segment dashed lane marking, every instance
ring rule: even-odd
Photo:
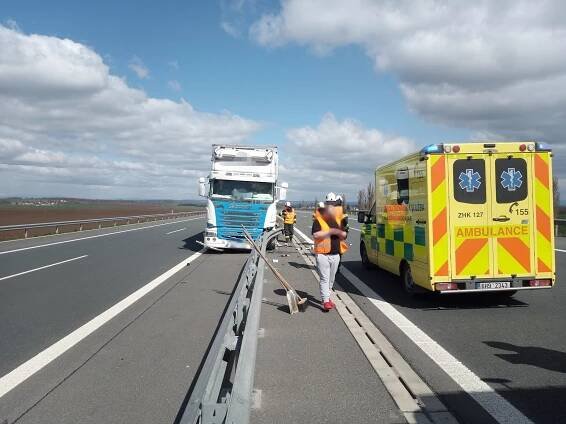
[[[82,259],[88,256],[89,255],[83,255],[81,256],[65,260],[51,264],[39,267],[21,272],[14,274],[2,277],[0,277],[0,281],[6,280],[12,278],[27,274],[41,270],[49,268],[60,265],[66,263]]]
[[[165,235],[168,235],[178,232],[185,230],[186,230],[186,228],[183,228],[175,230],[165,233]]]

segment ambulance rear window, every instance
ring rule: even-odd
[[[485,176],[485,163],[483,159],[463,159],[454,161],[453,168],[453,178],[454,196],[455,200],[462,203],[477,204],[484,204],[486,201]]]
[[[527,169],[527,165],[525,160],[521,158],[502,158],[495,160],[495,171],[496,199],[497,203],[511,203],[525,200],[528,194]]]

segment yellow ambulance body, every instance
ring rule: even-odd
[[[554,284],[555,272],[553,225],[552,152],[543,142],[481,142],[431,144],[420,151],[377,169],[375,173],[375,204],[369,212],[361,212],[357,219],[363,224],[359,252],[366,267],[376,266],[400,276],[405,289],[412,293],[424,290],[448,293],[500,291],[510,296],[518,290],[549,288]]]

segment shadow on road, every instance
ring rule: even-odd
[[[530,346],[520,346],[505,342],[489,341],[483,342],[489,346],[496,349],[509,351],[506,353],[497,353],[494,355],[513,364],[521,364],[530,365],[556,372],[566,373],[566,353],[550,349]]]
[[[180,249],[184,249],[196,252],[200,251],[202,249],[202,245],[200,245],[195,241],[202,241],[203,236],[201,232],[190,237],[186,238],[182,240],[183,244],[180,248]]]
[[[359,261],[344,261],[342,265],[346,267],[387,302],[402,307],[423,310],[481,309],[490,308],[525,307],[529,305],[519,300],[496,293],[472,293],[453,295],[442,295],[435,293],[427,293],[411,296],[404,292],[398,276],[379,269],[365,269]],[[337,283],[347,292],[359,293],[343,276],[337,274]]]
[[[307,299],[307,304],[313,306],[318,309],[323,310],[322,304],[319,299],[308,293],[300,290],[296,290],[297,294],[301,297]],[[282,288],[274,289],[274,293],[279,296],[286,297],[286,290]],[[286,302],[277,308],[277,309],[286,313],[289,313],[289,308]]]
[[[308,270],[314,269],[314,267],[310,265],[303,263],[296,262],[294,261],[290,261],[289,264],[291,266],[298,269],[310,269]]]

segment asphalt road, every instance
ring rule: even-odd
[[[136,422],[141,423],[172,422],[201,363],[247,254],[200,254],[201,247],[194,241],[202,237],[204,218],[180,220],[152,223],[11,242],[0,243],[0,378],[18,371],[16,378],[27,372],[20,365],[36,361],[36,355],[53,355],[53,349],[92,320],[103,318],[119,304],[154,283],[153,289],[93,332],[79,337],[76,345],[55,355],[54,359],[0,397],[0,422],[37,423]],[[156,279],[177,265],[178,272],[170,278]],[[9,383],[4,379],[0,392]],[[183,261],[192,258],[188,267]]]
[[[0,421],[24,423],[129,422],[172,422],[205,353],[247,254],[199,254],[200,246],[194,242],[201,237],[204,219],[184,219],[173,222],[151,223],[4,243],[0,243],[0,380],[47,352],[53,357],[3,395],[0,383]],[[359,260],[357,224],[353,223],[349,239],[354,247],[344,256],[344,265],[375,292],[461,362],[523,414],[536,423],[566,422],[566,337],[566,289],[559,283],[551,290],[521,292],[508,301],[492,296],[433,296],[407,297],[393,275],[377,270],[364,270]],[[469,393],[464,393],[448,375],[346,279],[339,277],[338,282],[352,297],[462,422],[494,422]],[[50,348],[158,280],[153,289],[65,350],[54,354]],[[566,274],[566,239],[557,241],[558,276]],[[298,229],[310,234],[310,214],[299,214]],[[351,393],[359,388],[350,384],[343,388]],[[176,266],[178,271],[172,276],[166,272]],[[342,342],[352,344],[354,340],[348,337]]]
[[[362,267],[358,251],[360,234],[357,223],[353,223],[349,238],[352,247],[343,259],[343,265],[446,350],[460,361],[529,419],[536,423],[549,423],[566,422],[566,321],[566,287],[560,282],[560,275],[566,275],[566,252],[556,251],[558,283],[552,290],[520,292],[508,301],[492,295],[450,296],[427,295],[411,298],[406,295],[396,277],[381,270],[367,270]],[[468,394],[464,393],[455,383],[364,296],[343,278],[339,278],[338,283],[349,292],[364,311],[393,343],[421,376],[437,393],[462,422],[490,422],[491,418]],[[311,216],[307,213],[299,213],[298,228],[310,237]],[[566,250],[566,240],[560,238],[556,244],[558,249]]]

